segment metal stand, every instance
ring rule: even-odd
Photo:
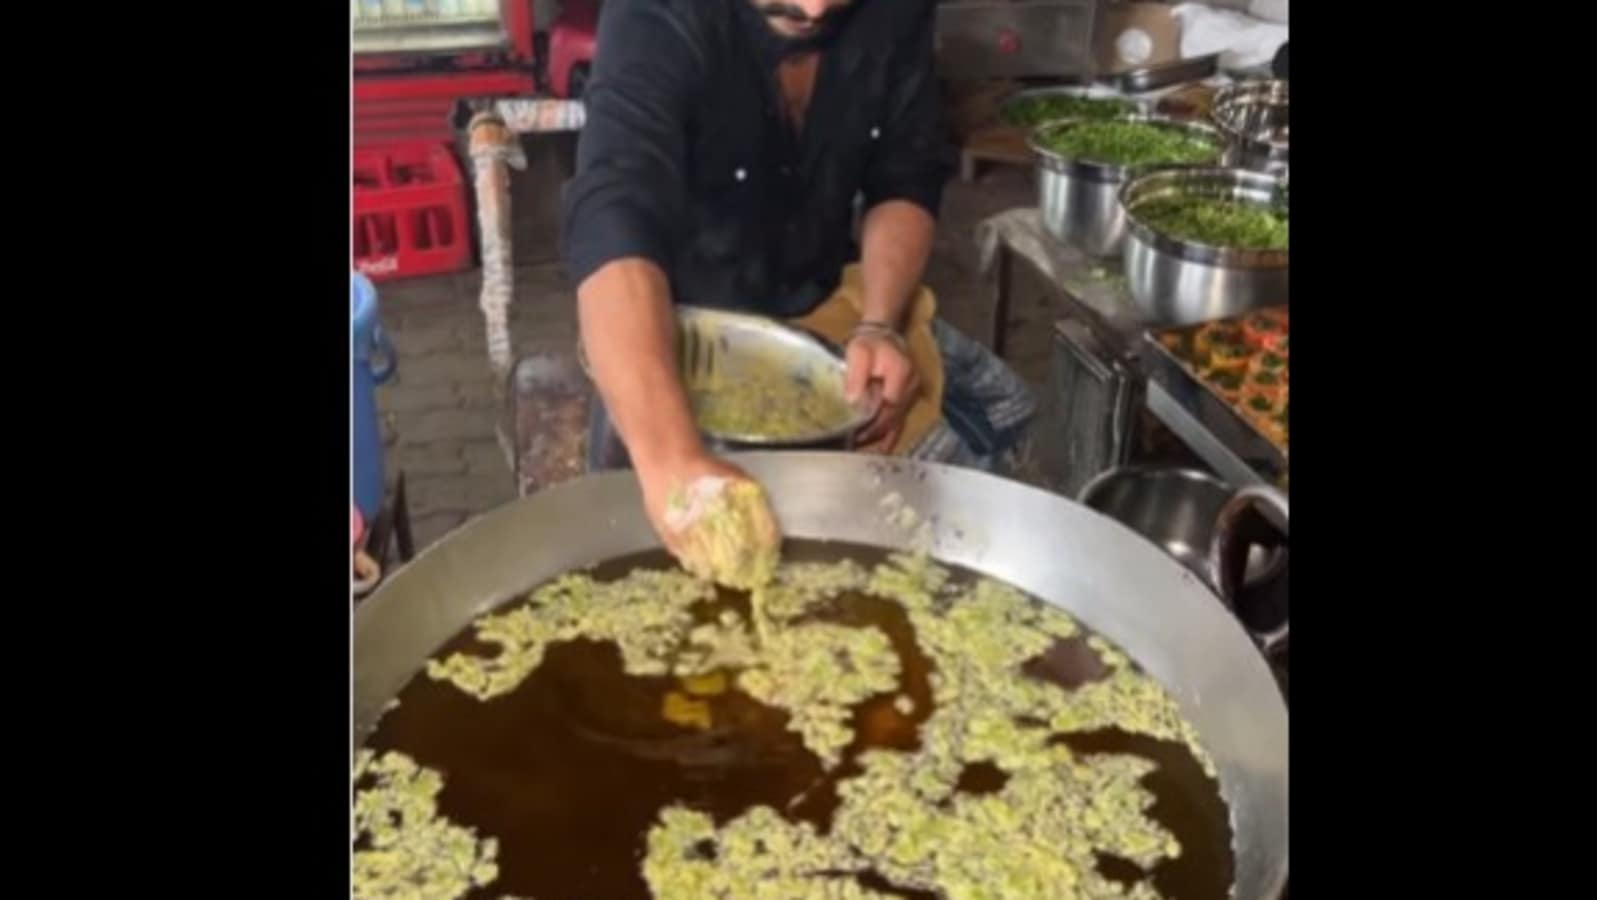
[[[547,487],[583,474],[585,468],[592,389],[574,351],[569,353],[549,352],[530,355],[518,361],[510,381],[510,415],[513,433],[513,464],[519,496],[527,496]]]
[[[379,565],[385,576],[389,569],[388,565],[391,546],[397,545],[398,557],[401,563],[409,562],[416,555],[408,507],[404,473],[400,471],[394,480],[392,488],[385,497],[384,503],[368,528],[363,548]]]
[[[993,264],[994,268],[993,282],[994,286],[993,318],[991,328],[989,344],[994,354],[1000,358],[1004,357],[1007,340],[1007,328],[1010,312],[1010,298],[1012,293],[1013,261],[1013,253],[1007,243],[1001,243],[997,249],[997,254]]]
[[[1094,476],[1129,461],[1141,402],[1142,385],[1133,368],[1134,362],[1104,344],[1084,323],[1068,318],[1055,323],[1048,379],[1038,418],[1040,432],[1033,438],[1039,466],[1051,489],[1074,498]]]

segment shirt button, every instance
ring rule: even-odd
[[[791,167],[785,165],[780,167],[779,172],[784,177],[789,177],[792,175],[792,171]]]
[[[741,182],[747,179],[747,171],[740,167],[735,170],[733,174],[736,181]]]
[[[874,140],[878,139],[880,135],[880,131],[879,127],[872,127],[870,131],[870,137]]]

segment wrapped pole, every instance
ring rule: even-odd
[[[473,165],[482,261],[482,285],[479,304],[484,316],[489,361],[497,382],[502,386],[509,376],[512,360],[508,310],[513,299],[513,266],[509,180],[509,169],[524,170],[528,164],[518,136],[496,113],[485,112],[474,115],[469,125],[469,153]]]
[[[482,285],[480,304],[484,317],[497,408],[502,414],[495,433],[524,495],[583,473],[590,388],[576,358],[563,353],[535,352],[514,368],[507,313],[513,298],[513,268],[509,184],[510,169],[523,170],[528,165],[518,135],[576,131],[582,127],[585,109],[580,102],[543,99],[498,100],[490,111],[478,112],[468,123],[469,151],[473,163],[481,239]]]

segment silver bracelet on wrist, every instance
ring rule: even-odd
[[[896,346],[902,352],[908,354],[908,345],[906,339],[897,329],[886,323],[870,321],[861,321],[852,328],[848,336],[847,344],[860,337],[878,337],[885,338]]]

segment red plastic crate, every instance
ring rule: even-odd
[[[471,266],[471,250],[465,178],[450,148],[443,143],[423,141],[368,145],[355,149],[353,165],[354,206],[353,251],[355,269],[375,281],[460,271]]]

